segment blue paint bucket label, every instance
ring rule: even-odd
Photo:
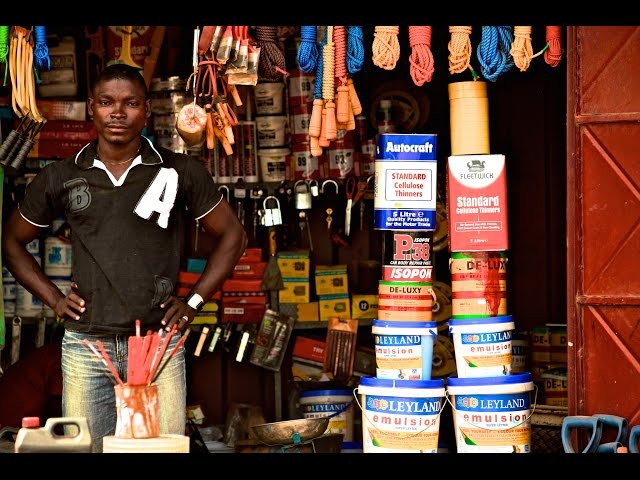
[[[332,389],[328,390],[314,390],[301,392],[299,396],[299,402],[301,406],[304,418],[310,418],[329,417],[329,423],[325,434],[334,433],[338,433],[343,434],[343,441],[349,442],[353,440],[353,396],[351,390],[341,389]]]
[[[436,453],[438,449],[440,418],[445,392],[443,379],[425,380],[400,380],[380,379],[372,377],[362,377],[356,390],[360,398],[360,404],[362,412],[363,442],[363,453]]]
[[[437,152],[436,135],[426,134],[380,134],[378,141],[375,168],[374,209],[374,228],[382,230],[403,230],[420,231],[436,229]]]
[[[372,331],[374,336],[376,365],[376,377],[382,379],[419,380],[431,380],[431,374],[433,358],[433,346],[438,335],[436,322],[405,322],[373,320]]]
[[[524,372],[501,377],[460,378],[448,377],[447,395],[453,408],[455,437],[458,453],[531,453],[531,404],[530,393],[534,388],[530,372]]]

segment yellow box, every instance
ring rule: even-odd
[[[351,297],[351,310],[352,312],[351,319],[376,319],[378,310],[378,295],[353,294]]]
[[[191,323],[192,325],[205,324],[218,324],[218,314],[211,312],[201,312],[196,315]]]
[[[351,314],[350,302],[350,298],[348,294],[339,294],[335,295],[322,296],[319,301],[320,317],[320,321],[327,321],[332,317],[336,317],[345,319],[349,319]]]
[[[553,363],[558,363],[567,362],[567,324],[545,324],[550,330],[549,334],[550,342],[550,361]]]
[[[310,273],[310,260],[308,251],[285,251],[277,254],[277,262],[282,278],[302,278],[309,279]]]
[[[546,364],[551,362],[550,328],[545,326],[540,326],[532,328],[531,351],[532,364]]]
[[[310,302],[308,303],[302,303],[297,305],[297,320],[303,322],[307,321],[311,322],[320,320],[319,311],[319,302]]]
[[[347,268],[347,265],[317,265],[315,269],[315,280],[316,294],[320,296],[340,294],[349,294]]]
[[[283,278],[284,289],[278,291],[279,295],[279,303],[289,303],[302,304],[309,303],[310,299],[310,282],[307,280],[291,278]]]

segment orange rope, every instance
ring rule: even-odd
[[[432,26],[409,26],[409,39],[412,52],[409,58],[410,64],[410,73],[415,85],[421,86],[426,82],[430,82],[434,72],[434,61],[431,49],[431,44]]]
[[[451,34],[451,38],[448,46],[449,54],[448,58],[449,62],[449,70],[450,74],[461,73],[467,68],[471,68],[470,61],[472,50],[470,36],[472,30],[472,26],[449,26],[449,31]]]
[[[334,26],[335,59],[335,76],[339,81],[339,85],[347,85],[346,53],[346,30],[344,26]]]
[[[518,67],[521,72],[525,71],[529,68],[531,60],[533,57],[533,52],[531,42],[531,36],[532,26],[514,26],[514,41],[510,50],[510,52],[514,60],[514,64]]]
[[[545,62],[550,66],[555,67],[559,65],[562,59],[563,50],[561,45],[562,27],[560,26],[546,26],[546,40],[549,47],[545,52],[544,55]]]
[[[398,38],[399,26],[376,26],[375,29],[372,50],[373,54],[372,58],[374,65],[386,70],[390,70],[394,69],[400,57],[400,48]]]

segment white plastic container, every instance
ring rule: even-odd
[[[63,240],[56,236],[50,236],[45,238],[44,245],[44,271],[46,275],[50,276],[61,277],[70,276],[72,273],[72,251],[71,242]]]
[[[48,418],[44,427],[40,427],[39,417],[24,417],[22,423],[23,427],[18,432],[15,443],[15,453],[91,453],[92,445],[92,440],[89,427],[85,417],[70,417]],[[62,427],[66,427],[65,433],[61,435]]]
[[[275,115],[266,116],[256,117],[257,139],[259,148],[272,147],[281,147],[286,145],[286,128],[288,121],[287,116],[283,115],[279,116]]]
[[[254,93],[256,112],[259,115],[279,115],[283,114],[284,95],[283,95],[285,83],[281,82],[262,82],[255,85],[254,89]]]
[[[258,155],[260,162],[261,178],[263,182],[278,182],[286,180],[286,163],[291,152],[289,148],[273,148],[271,149],[262,149],[258,150]]]
[[[190,440],[188,436],[184,435],[177,435],[160,435],[156,437],[148,438],[121,438],[114,436],[107,436],[103,438],[103,453],[189,453],[190,449]]]

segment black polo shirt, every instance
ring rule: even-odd
[[[182,217],[188,209],[194,219],[199,219],[216,207],[222,198],[211,175],[198,159],[153,145],[146,137],[142,137],[140,154],[117,182],[103,167],[97,166],[96,153],[97,142],[89,143],[75,156],[47,165],[26,188],[24,199],[19,205],[20,213],[29,223],[46,228],[56,216],[64,215],[71,228],[73,263],[72,278],[78,285],[78,293],[86,302],[86,309],[79,321],[67,320],[65,328],[78,332],[132,334],[136,319],[140,319],[144,329],[159,330],[164,311],[159,305],[175,292],[180,265],[180,228],[187,228]]]

